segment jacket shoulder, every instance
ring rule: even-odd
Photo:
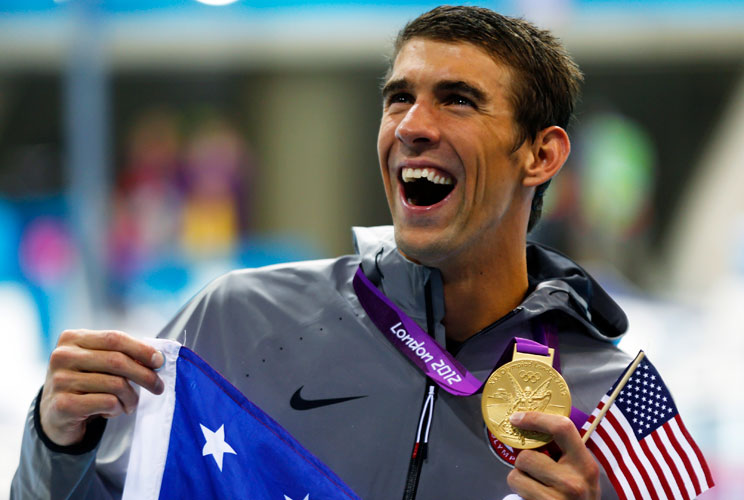
[[[288,325],[316,315],[321,307],[337,303],[347,303],[351,289],[350,280],[359,265],[359,256],[344,256],[337,258],[280,264],[254,269],[243,269],[232,271],[212,281],[188,302],[160,333],[159,337],[174,339],[189,347],[194,347],[198,337],[237,330],[256,329],[279,331],[283,325]]]
[[[336,258],[286,263],[258,268],[241,269],[232,271],[215,280],[204,290],[208,293],[224,293],[231,294],[237,292],[250,293],[258,289],[275,286],[295,290],[303,286],[312,285],[323,287],[339,288],[346,284],[359,265],[360,260],[358,256],[349,255]]]
[[[621,349],[615,344],[576,332],[560,332],[560,358],[563,376],[571,389],[573,405],[584,412],[589,413],[594,409],[605,394],[632,361],[632,356]]]

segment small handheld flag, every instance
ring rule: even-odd
[[[714,485],[709,469],[701,452],[682,422],[671,395],[657,371],[641,351],[624,373],[603,398],[581,430],[584,441],[605,470],[620,499],[693,499]]]
[[[149,342],[164,354],[166,362],[159,374],[165,383],[165,392],[158,397],[142,390],[139,401],[127,475],[123,495],[124,500],[144,500],[230,498],[309,500],[317,499],[358,500],[357,496],[331,470],[305,449],[276,422],[249,401],[233,386],[193,352],[174,341],[156,339]]]

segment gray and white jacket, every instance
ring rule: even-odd
[[[357,254],[333,259],[277,265],[264,268],[234,271],[216,280],[194,297],[163,330],[159,336],[174,339],[191,348],[340,476],[361,498],[384,500],[402,498],[427,382],[425,376],[381,334],[364,312],[352,288],[352,278],[360,263],[366,275],[396,304],[426,330],[428,309],[437,340],[445,344],[443,290],[439,271],[409,262],[396,249],[391,227],[354,228]],[[548,322],[557,329],[562,373],[570,388],[574,407],[589,414],[631,359],[613,344],[627,329],[626,316],[599,285],[578,265],[558,253],[536,244],[527,244],[530,291],[518,308],[461,344],[455,358],[479,379],[485,380],[514,336],[531,338],[538,325]],[[12,484],[11,499],[75,498],[88,499],[120,498],[125,477],[133,415],[110,419],[102,436],[90,436],[85,445],[72,449],[55,448],[41,435],[34,421],[36,402],[31,407],[24,434],[20,464]],[[505,481],[510,468],[498,458],[488,442],[480,408],[480,394],[460,398],[439,390],[431,426],[428,455],[421,469],[416,499],[428,500],[447,499],[500,500],[511,492]],[[297,400],[313,400],[351,398],[345,401],[306,409]],[[602,477],[603,498],[616,498],[608,481]]]

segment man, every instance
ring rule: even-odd
[[[626,316],[583,270],[563,256],[539,246],[525,244],[527,231],[539,216],[542,192],[566,160],[571,147],[566,132],[582,75],[553,37],[525,22],[475,7],[440,7],[417,18],[398,35],[392,66],[383,89],[383,109],[377,155],[395,228],[355,228],[356,256],[229,273],[198,294],[160,334],[191,347],[330,467],[362,498],[497,499],[515,492],[526,498],[613,498],[614,493],[568,418],[538,413],[514,414],[512,425],[551,434],[561,452],[554,458],[533,450],[518,454],[513,470],[504,460],[506,448],[488,435],[480,412],[480,395],[458,396],[439,389],[375,325],[375,313],[366,306],[354,277],[357,269],[402,312],[439,341],[479,381],[485,380],[517,337],[544,340],[546,331],[556,332],[560,365],[577,409],[589,413],[630,360],[610,343],[626,330]],[[155,370],[163,360],[153,348],[117,332],[65,331],[51,357],[47,380],[29,415],[20,466],[13,483],[13,498],[40,497],[107,498],[119,495],[126,469],[131,416],[138,400],[127,379],[156,394],[163,390]]]

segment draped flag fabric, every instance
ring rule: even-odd
[[[655,368],[648,360],[644,359],[630,376],[627,383],[586,444],[604,468],[620,499],[692,499],[713,486],[713,480],[703,455],[683,424],[671,395]],[[604,397],[582,428],[582,437],[609,399],[621,377]]]
[[[188,499],[314,500],[318,499],[359,499],[332,471],[305,449],[276,422],[245,398],[240,392],[193,352],[170,340],[156,339],[149,342],[165,354],[166,362],[159,374],[165,383],[165,392],[158,397],[141,390],[123,500]]]

